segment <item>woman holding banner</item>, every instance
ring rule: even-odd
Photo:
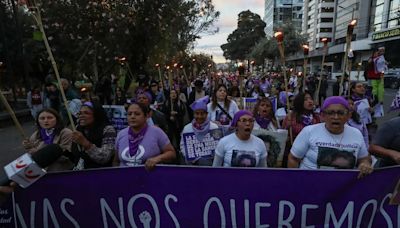
[[[350,107],[348,101],[342,97],[338,96],[333,96],[326,99],[321,108],[322,116],[326,122],[305,127],[298,136],[294,142],[290,152],[288,165],[290,168],[313,169],[320,169],[325,168],[332,169],[353,169],[356,167],[360,170],[359,177],[362,177],[372,172],[371,160],[362,135],[360,131],[346,124],[350,117]]]
[[[147,125],[147,121],[150,111],[149,107],[142,104],[133,103],[129,105],[127,112],[128,127],[120,131],[117,136],[115,143],[116,155],[115,153],[113,164],[115,166],[136,166],[144,164],[146,169],[151,170],[158,164],[163,163],[170,163],[174,161],[176,157],[176,154],[174,148],[166,135],[159,127]]]
[[[104,110],[100,104],[92,102],[85,102],[80,109],[77,130],[72,133],[72,154],[74,155],[73,160],[76,164],[74,169],[78,170],[90,168],[98,168],[111,166],[116,133],[115,129],[110,123]]]
[[[266,97],[259,97],[253,111],[253,114],[255,118],[254,129],[263,129],[273,131],[275,131],[280,128],[279,123],[275,116],[273,109],[273,105],[270,99]]]
[[[195,142],[202,142],[204,138],[208,133],[212,130],[218,129],[218,126],[214,123],[207,119],[207,105],[209,101],[209,96],[199,99],[189,106],[193,110],[194,118],[191,123],[187,124],[184,128],[181,135],[180,145],[180,149],[182,157],[184,158],[185,164],[193,165],[206,166],[211,166],[213,161],[213,156],[208,156],[206,157],[200,156],[192,158],[188,155],[189,151],[189,147],[188,143],[185,143],[184,137],[187,135],[194,134],[195,138],[196,138]],[[215,150],[215,148],[212,149]]]
[[[30,138],[25,140],[22,142],[24,149],[30,153],[34,153],[41,149],[47,145],[52,144],[58,144],[65,151],[70,151],[72,142],[71,140],[72,132],[69,128],[65,128],[60,115],[55,110],[50,108],[46,108],[38,112],[36,119],[36,124],[37,128]],[[68,170],[72,169],[73,165],[71,161],[67,157],[61,156],[57,161],[50,165],[47,169],[49,171],[55,171]]]
[[[227,88],[225,85],[221,84],[216,89],[212,97],[212,102],[211,102],[207,105],[208,115],[208,119],[212,121],[218,125],[228,127],[232,119],[236,112],[240,111],[239,110],[238,106],[235,101],[229,99],[227,95]]]
[[[255,121],[252,113],[246,110],[241,110],[235,114],[231,126],[236,128],[236,132],[225,137],[220,140],[216,148],[213,164],[214,167],[222,166],[227,167],[267,167],[267,150],[263,141],[259,138],[251,134]]]

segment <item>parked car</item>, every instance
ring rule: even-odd
[[[384,87],[387,88],[398,89],[400,86],[400,71],[388,71],[384,76]]]

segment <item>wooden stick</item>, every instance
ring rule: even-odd
[[[15,113],[14,112],[9,104],[7,100],[3,94],[1,90],[0,91],[0,98],[3,104],[13,120],[14,123],[17,128],[17,129],[23,138],[24,139],[28,138],[27,137],[21,125],[16,117]]]
[[[323,69],[325,61],[326,54],[327,50],[327,45],[328,44],[324,43],[324,47],[322,59],[321,66],[320,76],[319,78],[318,85],[315,97],[314,99],[319,106],[321,106],[319,99],[320,90],[322,79]]]
[[[342,75],[339,88],[339,96],[341,96],[344,90],[344,86],[343,84],[345,75],[346,75],[347,68],[348,62],[348,54],[350,49],[352,34],[347,34],[346,37],[346,48],[344,57],[345,59],[343,69],[343,77]],[[350,74],[349,77],[350,79]]]
[[[171,112],[174,111],[173,108],[173,101],[171,97],[171,95],[170,95],[173,88],[172,86],[173,82],[171,70],[169,68],[168,70],[169,86],[169,90],[170,94],[169,95],[171,104]]]
[[[72,130],[74,131],[76,130],[74,122],[71,114],[69,110],[68,109],[68,103],[62,86],[60,77],[57,65],[51,50],[43,25],[41,18],[40,10],[37,6],[35,2],[34,1],[34,5],[36,10],[35,11],[37,15],[32,15],[35,19],[42,34],[44,43],[47,51],[50,58],[53,69],[55,73],[60,90],[65,108],[70,122]]]
[[[285,60],[284,49],[282,43],[283,42],[278,42],[278,47],[280,54],[281,58],[281,62],[283,69],[284,83],[285,87],[286,99],[287,113],[289,122],[291,122],[290,109],[289,99],[288,88],[287,76],[286,71]],[[291,123],[289,127],[290,143],[293,144],[293,135]]]
[[[307,58],[305,55],[304,59],[303,74],[302,87],[302,91],[304,94],[306,85],[307,67]]]

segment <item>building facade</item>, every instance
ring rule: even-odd
[[[265,31],[267,37],[272,37],[275,29],[280,27],[283,23],[292,23],[295,27],[300,29],[302,24],[303,14],[303,0],[265,0],[264,16],[263,19],[266,24]]]

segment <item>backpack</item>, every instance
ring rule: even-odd
[[[371,56],[367,63],[365,69],[365,74],[367,77],[367,79],[373,80],[380,79],[380,74],[376,72],[375,67],[375,62],[373,58]]]

